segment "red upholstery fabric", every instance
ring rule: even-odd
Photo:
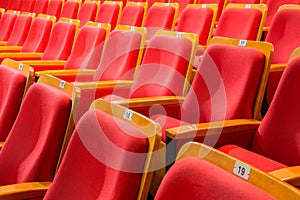
[[[274,54],[272,60],[272,64],[283,63],[287,63],[291,54],[294,50],[296,48],[300,46],[300,27],[296,25],[300,16],[300,9],[285,9],[278,12],[274,17],[267,35],[265,41],[272,43],[274,46]],[[279,81],[282,74],[281,72],[272,72],[269,76],[267,91],[267,102],[269,106],[274,95]]]
[[[103,28],[95,26],[83,26],[78,33],[73,49],[70,55],[67,60],[67,62],[64,68],[67,69],[72,69],[87,68],[91,67],[85,64],[89,58],[90,53],[94,50],[95,47],[102,46],[104,42],[106,35],[106,30]]]
[[[118,23],[118,24],[122,25],[139,26],[139,27],[142,26],[143,19],[145,10],[143,6],[133,5],[127,5],[129,6],[125,6],[121,14],[120,19]]]
[[[77,18],[77,14],[79,9],[79,2],[71,1],[65,1],[60,17],[70,18],[75,19]]]
[[[148,8],[152,7],[152,5],[156,2],[167,3],[170,1],[166,0],[147,0],[148,4]],[[134,0],[137,1],[141,1],[139,0]]]
[[[186,38],[181,38],[166,36],[155,36],[150,42],[147,47],[145,51],[142,63],[137,76],[131,88],[129,96],[131,98],[145,97],[160,96],[181,96],[182,94],[185,79],[189,64],[189,60],[192,52],[192,41]]]
[[[111,24],[111,30],[115,30],[114,29],[118,21],[119,12],[121,12],[121,9],[119,5],[117,4],[102,4],[100,7],[98,14],[96,18],[96,22],[103,23],[107,23]]]
[[[7,10],[20,10],[22,6],[22,0],[10,0],[7,7]]]
[[[0,28],[1,26],[0,33],[0,41],[6,41],[8,40],[12,30],[14,26],[15,21],[17,17],[17,15],[12,13],[8,13],[6,12],[1,16],[0,23]]]
[[[152,6],[148,11],[145,19],[144,26],[145,27],[147,28],[147,35],[146,40],[150,40],[152,38],[156,31],[160,29],[171,30],[172,26],[175,16],[175,8],[171,6],[166,6],[168,5],[164,6]]]
[[[5,141],[6,138],[14,122],[19,110],[21,103],[26,83],[26,77],[22,72],[18,71],[6,66],[0,65],[0,121],[0,141]]]
[[[50,0],[48,4],[47,11],[46,9],[46,14],[49,15],[56,16],[57,21],[59,19],[63,4],[63,0]]]
[[[250,40],[256,40],[257,34],[261,20],[262,15],[261,11],[257,10],[258,9],[234,8],[229,8],[224,10],[219,20],[218,26],[214,34],[214,36],[218,36]]]
[[[179,18],[180,18],[183,11],[186,7],[188,4],[194,4],[194,0],[170,0],[170,3],[177,3],[179,4],[178,17]]]
[[[26,12],[33,12],[34,7],[36,2],[36,0],[23,0],[22,6],[20,11],[23,12],[23,11]]]
[[[33,20],[28,35],[21,50],[21,52],[44,52],[45,49],[49,40],[53,22],[49,19],[37,17]]]
[[[196,33],[199,37],[199,41],[198,41],[200,45],[207,45],[208,36],[209,34],[212,21],[213,14],[213,10],[209,8],[204,8],[188,7],[190,8],[185,8],[179,20],[178,26],[176,27],[176,31],[183,32],[187,32]]]
[[[155,197],[155,200],[179,200],[183,199],[196,200],[211,200],[222,199],[226,200],[233,199],[242,199],[246,200],[255,199],[276,199],[260,189],[241,179],[212,164],[207,161],[192,157],[187,157],[176,162],[166,174],[161,184]]]
[[[220,148],[219,149],[219,150],[232,156],[238,159],[255,167],[263,171],[268,172],[283,168],[287,166],[277,162],[265,157],[247,150],[242,148],[235,145],[226,145]]]
[[[299,102],[300,94],[298,89],[300,69],[299,67],[300,63],[300,58],[298,57],[291,62],[285,70],[273,100],[266,115],[263,120],[255,137],[252,147],[253,151],[268,157],[289,166],[300,165],[300,145],[299,141],[300,133],[299,123],[298,122],[300,118],[299,112],[297,112],[300,108]]]
[[[98,7],[96,3],[92,2],[84,2],[80,8],[78,14],[77,18],[80,20],[80,25],[81,27],[87,23],[85,22],[91,21],[95,21],[97,11]]]
[[[88,111],[81,119],[74,132],[63,160],[55,179],[45,197],[44,200],[55,199],[75,200],[78,199],[96,199],[115,200],[136,199],[139,190],[140,182],[143,170],[145,159],[145,154],[148,150],[148,142],[144,135],[138,129],[131,126],[125,121],[117,119],[112,116],[100,111]]]
[[[41,83],[36,83],[30,87],[26,95],[14,124],[7,138],[3,147],[0,152],[0,185],[4,185],[24,182],[39,181],[51,181],[53,177],[60,152],[71,108],[71,101],[69,96],[65,93],[48,85]]]
[[[46,13],[46,12],[48,5],[48,0],[36,0],[35,6],[33,10],[33,11],[36,15],[36,16],[41,13]]]
[[[197,3],[200,4],[212,4],[210,3],[215,4],[219,5],[218,6],[218,10],[216,18],[216,21],[218,21],[221,15],[223,10],[224,4],[225,1],[223,0],[198,0]]]
[[[52,31],[50,37],[49,41],[42,57],[40,58],[43,60],[66,60],[69,56],[71,52],[76,31],[76,25],[73,23],[61,21],[58,21],[54,26]]]
[[[268,11],[266,17],[265,25],[263,26],[270,26],[273,20],[273,18],[281,5],[288,4],[300,4],[300,1],[298,0],[268,0],[265,2],[268,7]]]

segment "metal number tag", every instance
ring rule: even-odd
[[[125,110],[124,115],[123,114],[124,119],[131,121],[132,119],[133,113],[129,110]]]
[[[63,90],[65,87],[66,82],[64,81],[60,81],[59,87],[60,86]]]
[[[240,40],[238,45],[242,47],[243,47],[247,46],[247,40]]]
[[[233,173],[238,176],[246,180],[250,179],[249,178],[250,173],[251,169],[250,167],[239,162],[236,162],[233,170]]]

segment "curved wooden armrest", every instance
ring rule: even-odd
[[[20,52],[20,51],[22,48],[22,46],[0,46],[0,52]]]
[[[7,41],[0,41],[0,46],[5,46],[7,43]]]
[[[270,71],[271,72],[284,71],[284,70],[287,65],[287,63],[282,63],[278,64],[271,64]]]
[[[49,74],[53,76],[68,76],[85,75],[95,75],[93,74],[97,71],[96,70],[88,69],[72,69],[68,70],[47,70],[36,72],[35,75],[37,77],[39,77],[45,74]]]
[[[297,186],[297,187],[300,186],[300,166],[292,166],[294,167],[290,167],[279,169],[268,173],[271,175],[283,181],[287,182],[292,185]]]
[[[51,183],[49,182],[31,182],[29,183],[23,183],[10,185],[2,186],[0,188],[0,200],[17,200],[43,197],[48,189]]]
[[[74,82],[74,84],[77,88],[78,87],[83,90],[96,89],[107,88],[124,87],[130,87],[133,83],[133,81],[131,80],[114,80],[112,81],[105,81],[87,82]]]
[[[264,28],[263,26],[263,31],[269,31],[270,27],[271,26],[265,26]]]
[[[258,126],[260,125],[260,121],[249,119],[237,119],[235,120],[230,120],[214,122],[203,123],[187,125],[168,129],[166,131],[166,136],[172,139],[186,139],[198,137],[203,137],[207,135],[213,135],[222,133],[223,134],[237,132],[253,130],[257,130]]]
[[[124,106],[128,106],[129,108],[148,107],[157,104],[162,105],[181,104],[183,103],[184,97],[178,96],[162,96],[160,97],[152,97],[138,98],[126,99],[116,100],[112,101],[113,103]]]
[[[41,66],[39,67],[46,66],[63,66],[67,63],[66,62],[65,60],[25,60],[23,61],[22,62],[22,63],[33,66]]]
[[[1,150],[4,144],[4,142],[0,142],[0,148]]]
[[[24,59],[40,59],[42,57],[43,53],[33,52],[14,52],[10,53],[6,52],[4,53],[0,53],[0,58],[6,58],[19,59],[17,60]]]

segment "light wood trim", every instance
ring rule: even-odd
[[[300,5],[294,4],[283,4],[285,5],[281,5],[278,10],[279,11],[285,9],[300,9]]]
[[[186,96],[187,93],[192,82],[193,74],[192,76],[193,65],[196,53],[198,42],[198,35],[193,33],[178,32],[163,30],[159,30],[154,34],[157,35],[162,35],[176,37],[180,37],[189,39],[192,43],[192,48],[190,56],[189,61],[188,69],[186,74],[185,81],[183,89],[182,96]]]
[[[119,11],[116,24],[118,24],[122,11],[123,7],[123,2],[121,1],[111,1],[107,0],[102,3],[104,4],[115,4],[119,6]]]
[[[4,144],[4,142],[0,142],[0,148],[1,150]]]
[[[284,70],[286,67],[288,63],[281,63],[277,64],[271,64],[270,68],[270,72],[284,71]]]
[[[147,107],[158,104],[161,105],[167,105],[178,104],[182,104],[184,100],[184,97],[174,96],[162,96],[160,97],[153,97],[135,98],[126,99],[118,100],[111,101],[115,104],[121,105],[130,108]]]
[[[295,57],[300,56],[300,47],[299,47],[295,49],[292,53],[290,57],[290,60],[294,59]]]
[[[33,59],[41,59],[41,58],[43,55],[43,53],[33,52],[14,52],[10,53],[6,52],[8,53],[4,52],[6,53],[0,53],[0,58],[5,58],[20,59],[24,58]]]
[[[68,76],[85,75],[93,75],[95,74],[95,70],[81,69],[70,69],[66,70],[45,70],[37,72],[35,72],[35,76],[38,77],[43,76],[41,75],[49,74],[53,76]]]
[[[21,14],[21,12],[17,10],[8,10],[5,12],[10,13],[17,14],[17,15]]]
[[[49,182],[27,182],[29,183],[11,184],[13,185],[0,186],[0,200],[19,200],[24,199],[39,198],[44,196],[49,187],[51,183]]]
[[[268,173],[271,175],[283,181],[287,182],[292,185],[295,186],[299,187],[300,185],[300,166],[292,166],[294,167],[290,167],[279,169]]]
[[[0,46],[0,53],[7,52],[20,52],[20,51],[22,48],[22,46]]]
[[[262,52],[265,56],[265,64],[264,69],[262,75],[261,82],[258,91],[258,95],[257,95],[254,107],[253,114],[253,118],[259,120],[261,119],[261,115],[260,112],[264,96],[264,92],[266,88],[268,78],[270,69],[271,61],[273,56],[274,50],[274,48],[272,44],[267,42],[253,41],[249,41],[248,39],[246,46],[246,47],[255,48]],[[210,45],[218,43],[232,45],[238,46],[240,40],[236,39],[219,37],[213,37],[210,42]]]
[[[141,26],[143,27],[146,16],[148,9],[148,2],[138,2],[128,1],[126,4],[126,6],[139,6],[144,8],[144,10],[142,22]]]
[[[75,119],[80,96],[80,89],[76,87],[72,84],[57,78],[50,75],[42,75],[38,80],[38,82],[41,82],[47,84],[56,88],[64,92],[69,95],[72,102],[71,109],[65,134],[64,140],[62,146],[61,151],[56,169],[56,173],[61,162],[62,158],[64,154],[74,128],[74,117]]]
[[[249,183],[255,186],[268,193],[274,197],[279,200],[294,199],[300,199],[300,191],[296,188],[284,182],[279,180],[256,168],[234,158],[224,153],[206,145],[198,143],[193,142],[189,142],[182,147],[178,154],[177,159],[178,160],[188,156],[192,156],[201,158],[208,161],[232,174],[233,174],[233,169],[236,162],[239,162],[250,167],[251,168],[251,172],[247,181]]]
[[[131,87],[131,86],[133,83],[133,81],[129,80],[114,80],[110,81],[104,81],[86,82],[75,82],[73,83],[74,85],[82,90],[96,89],[107,88],[111,88],[120,87],[118,88],[125,87]]]
[[[67,63],[66,62],[65,60],[25,60],[23,61],[22,62],[22,63],[33,66],[40,66],[38,67],[47,66],[63,66]]]
[[[174,30],[175,26],[177,22],[178,15],[179,9],[179,4],[174,2],[175,3],[169,3],[155,2],[152,6],[152,7],[155,6],[170,6],[174,8],[175,10],[173,21],[172,25],[171,30]]]
[[[224,134],[229,133],[240,132],[252,130],[257,130],[260,124],[260,121],[248,119],[238,119],[234,120],[231,120],[212,122],[203,123],[186,125],[168,129],[164,132],[166,132],[166,136],[172,139],[192,139],[196,137],[204,137],[208,135],[220,135],[220,133]]]
[[[264,23],[265,25],[266,16],[268,8],[267,5],[263,4],[234,4],[228,3],[225,9],[230,8],[243,8],[247,9],[246,6],[250,6],[251,9],[256,9],[260,11],[261,11],[262,15],[259,27],[257,34],[256,41],[260,41],[262,35],[263,29]]]
[[[112,115],[126,122],[142,131],[148,138],[149,145],[148,154],[145,163],[144,172],[141,181],[139,193],[137,199],[139,200],[148,198],[147,197],[150,186],[151,181],[153,174],[153,170],[150,169],[153,164],[154,159],[152,156],[152,152],[156,151],[159,147],[160,142],[161,138],[161,129],[159,125],[155,122],[148,118],[136,112],[132,111],[132,119],[128,120],[123,117],[125,111],[129,111],[127,108],[117,105],[111,103],[102,99],[97,99],[91,104],[91,109],[98,109],[102,111]]]
[[[7,42],[8,41],[0,41],[0,46],[6,46]]]

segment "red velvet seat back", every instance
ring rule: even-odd
[[[299,141],[300,133],[300,129],[299,125],[300,115],[299,111],[300,107],[299,102],[300,94],[299,90],[300,62],[300,57],[297,57],[288,65],[284,72],[273,100],[266,115],[265,115],[253,142],[252,149],[256,152],[283,164],[290,166],[300,165],[300,145]]]
[[[142,26],[143,20],[145,9],[143,6],[133,5],[129,5],[125,6],[121,14],[120,19],[118,23],[118,24],[123,25],[138,26],[138,27]]]
[[[22,6],[22,0],[10,0],[7,7],[7,10],[20,10]]]
[[[78,69],[85,63],[83,62],[88,62],[89,56],[91,52],[93,52],[94,48],[98,47],[103,45],[106,35],[106,31],[104,28],[96,26],[83,26],[78,33],[74,47],[69,57],[65,66],[65,69]],[[86,65],[86,69],[87,68],[91,67],[88,65]]]
[[[208,161],[192,157],[187,157],[176,162],[166,174],[161,184],[155,197],[155,200],[179,200],[183,199],[196,200],[205,200],[228,199],[272,199],[276,199],[260,189],[230,173],[208,162]]]
[[[59,19],[61,12],[63,4],[63,0],[50,0],[48,4],[48,6],[45,14],[55,16],[57,20]]]
[[[232,38],[250,40],[256,40],[259,27],[261,21],[262,15],[261,11],[254,9],[248,8],[250,9],[242,8],[228,8],[226,9],[225,9],[221,16],[219,20],[218,26],[214,34],[214,36],[228,37]]]
[[[23,12],[23,11],[26,12],[33,12],[34,7],[36,2],[36,0],[23,0],[22,6],[20,11]]]
[[[52,27],[53,23],[51,19],[36,17],[33,21],[30,27],[30,30],[21,50],[21,52],[44,52],[45,49],[49,40]]]
[[[195,76],[190,90],[182,105],[181,119],[186,122],[193,123],[205,122],[234,119],[249,119],[253,118],[253,111],[264,68],[265,60],[264,55],[259,51],[253,48],[216,44],[208,47],[207,51],[205,53]],[[200,116],[195,116],[195,114],[200,113]]]
[[[92,2],[84,2],[80,8],[77,18],[80,20],[80,26],[82,26],[87,23],[85,22],[91,21],[95,21],[96,16],[98,7],[96,3]]]
[[[71,52],[73,44],[76,31],[76,24],[68,22],[60,21],[58,21],[54,26],[49,39],[47,46],[41,59],[48,60],[67,60]]]
[[[217,11],[216,21],[218,21],[222,13],[224,6],[224,1],[226,0],[198,0],[197,3],[200,4],[217,4],[218,6],[218,13]]]
[[[9,13],[5,12],[1,17],[0,22],[0,28],[1,26],[0,33],[0,41],[7,41],[9,38],[12,30],[14,26],[15,21],[17,17],[17,15],[13,13]]]
[[[208,38],[212,21],[213,15],[213,10],[209,8],[204,8],[188,7],[190,8],[185,8],[180,17],[178,25],[176,29],[176,31],[183,32],[195,33],[199,36],[199,40],[198,41],[200,45],[206,45],[207,43]]]
[[[123,79],[128,80],[132,80],[137,63],[140,49],[140,46],[142,41],[142,37],[141,33],[134,31],[128,31],[114,30],[110,35],[106,43],[102,54],[100,63],[97,67],[97,71],[93,78],[96,82],[96,80],[119,80]]]
[[[73,1],[66,1],[64,4],[60,17],[75,19],[77,18],[77,14],[79,9],[79,2]]]
[[[64,136],[71,109],[71,101],[70,96],[58,89],[43,83],[37,83],[32,85],[27,92],[15,122],[7,138],[3,147],[0,152],[0,177],[1,175],[0,185],[4,185],[24,182],[39,181],[51,181],[54,175]]]
[[[137,199],[142,173],[144,166],[145,160],[145,156],[148,151],[148,141],[145,135],[136,128],[131,126],[126,122],[101,111],[95,111],[93,110],[86,113],[81,119],[74,132],[63,160],[54,181],[51,186],[44,199],[46,200],[53,199],[95,199],[116,200]],[[129,169],[136,169],[132,171]]]
[[[171,6],[169,6],[165,5],[167,6],[152,6],[148,11],[145,19],[144,26],[145,27],[147,28],[147,35],[146,40],[150,40],[153,36],[157,30],[162,29],[167,30],[171,30],[175,16],[175,8]]]
[[[23,73],[19,71],[6,66],[0,65],[0,121],[0,128],[1,130],[0,141],[5,141],[6,138],[14,122],[19,110],[21,103],[24,91],[26,84],[26,77]]]
[[[188,70],[190,57],[192,53],[192,41],[186,38],[179,37],[165,36],[154,36],[148,45],[145,51],[143,59],[138,73],[132,86],[130,90],[129,97],[132,98],[144,97],[161,96],[182,96],[182,93],[185,81],[185,78]]]
[[[36,0],[35,6],[33,10],[33,11],[36,15],[36,16],[41,13],[45,14],[48,6],[48,2],[50,1],[46,0]]]
[[[119,12],[121,12],[121,9],[119,5],[117,4],[102,4],[100,7],[98,14],[96,18],[96,22],[103,23],[107,23],[111,25],[111,30],[115,30],[114,29],[118,21]]]
[[[7,46],[22,46],[24,43],[28,35],[32,20],[32,17],[28,15],[26,15],[20,14],[15,21],[14,26],[12,30],[9,38],[7,41]]]

